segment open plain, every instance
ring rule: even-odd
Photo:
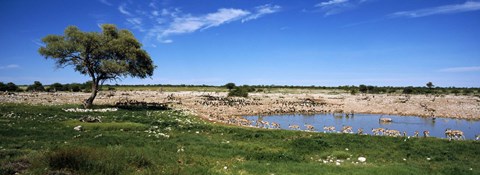
[[[114,105],[118,102],[131,102],[164,103],[175,109],[184,110],[210,120],[225,121],[233,117],[252,115],[293,114],[338,113],[358,113],[404,115],[428,117],[439,117],[480,120],[480,97],[476,96],[448,95],[415,95],[393,94],[362,94],[352,95],[347,93],[319,92],[283,92],[261,93],[250,93],[249,98],[227,97],[227,92],[211,92],[187,91],[167,92],[147,90],[143,91],[101,91],[94,103],[106,105]],[[50,93],[44,92],[36,93],[27,92],[0,96],[0,102],[50,105],[81,104],[84,99],[88,98],[89,93],[75,92],[60,92]]]

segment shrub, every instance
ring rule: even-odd
[[[414,91],[413,87],[411,86],[407,87],[406,86],[403,90],[403,93],[406,94],[412,94]]]
[[[360,86],[359,84],[359,91],[363,93],[366,93],[367,91],[368,90],[366,85],[361,84]]]
[[[228,83],[224,85],[226,86],[225,87],[230,91],[236,87],[237,86],[233,83]]]
[[[248,89],[247,89],[243,87],[237,87],[235,88],[231,91],[228,93],[229,98],[230,96],[243,97],[248,97]]]
[[[350,92],[351,95],[353,95],[357,94],[357,90],[355,89],[351,89]]]
[[[55,170],[68,169],[77,171],[81,169],[87,169],[91,167],[89,162],[91,162],[90,158],[88,157],[93,153],[89,150],[85,149],[74,148],[76,149],[60,149],[55,151],[51,153],[47,156],[47,160],[50,167]]]
[[[59,83],[55,83],[51,85],[50,84],[49,91],[64,91],[65,89],[63,85]]]
[[[27,87],[27,91],[45,91],[45,89],[41,82],[37,81],[35,81],[34,84],[31,85]]]

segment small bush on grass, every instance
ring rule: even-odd
[[[78,171],[82,169],[86,169],[87,170],[92,167],[91,161],[92,162],[91,158],[93,151],[89,149],[81,148],[61,148],[61,149],[54,151],[47,155],[47,160],[50,167],[55,170],[68,169]]]

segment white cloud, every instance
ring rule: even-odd
[[[276,5],[267,4],[265,5],[259,6],[254,9],[256,9],[255,13],[252,14],[248,16],[243,19],[242,18],[242,22],[244,22],[256,19],[265,15],[274,13],[278,12],[281,8],[280,6]]]
[[[358,4],[362,3],[362,1],[355,1],[355,2],[347,0],[329,0],[331,1],[327,1],[316,4],[315,7],[320,9],[319,10],[322,12],[324,12],[324,16],[328,16],[338,14],[351,9],[355,8]]]
[[[112,4],[106,0],[99,0],[99,2],[101,2],[103,4],[110,6],[114,5]]]
[[[248,16],[243,19],[242,18],[242,22],[246,22],[248,21],[257,19],[265,15],[275,13],[279,11],[281,7],[277,5],[273,5],[268,4],[260,6],[259,6],[255,8],[256,10],[254,13]]]
[[[4,66],[0,66],[0,70],[11,69],[21,68],[20,67],[20,66],[16,64],[9,64],[11,65]]]
[[[142,23],[142,19],[137,17],[138,18],[128,18],[126,19],[129,25],[133,28],[138,30],[142,32],[146,31],[145,30],[143,27]]]
[[[128,11],[126,9],[126,4],[121,4],[118,8],[118,9],[120,12],[121,13],[125,15],[131,16],[132,14]]]
[[[440,72],[480,72],[480,66],[474,66],[470,67],[456,67],[441,69]]]
[[[173,43],[173,40],[168,39],[166,40],[161,40],[160,42],[165,44],[172,43]]]
[[[39,39],[35,39],[37,40],[32,40],[32,42],[38,46],[43,46],[41,47],[45,46],[43,42]]]
[[[416,10],[408,11],[402,11],[394,13],[389,16],[393,17],[408,17],[412,18],[421,17],[440,14],[445,14],[458,13],[472,11],[480,10],[480,2],[474,1],[466,1],[465,3],[461,4],[455,4],[440,6],[435,7]]]
[[[178,35],[196,32],[219,26],[235,21],[239,21],[244,22],[257,19],[266,15],[278,12],[281,6],[268,4],[255,7],[252,11],[235,8],[220,8],[214,12],[203,14],[194,15],[192,14],[182,12],[182,10],[178,8],[166,8],[160,9],[154,4],[149,4],[148,6],[149,10],[141,9],[128,9],[125,3],[118,6],[118,10],[123,14],[129,16],[125,19],[128,26],[141,32],[146,32],[144,42],[149,42],[155,37],[159,43],[171,43],[174,41],[168,38],[173,35]],[[150,46],[152,44],[146,44]]]
[[[163,30],[160,35],[163,37],[168,36],[174,34],[179,34],[195,32],[196,31],[218,26],[222,24],[228,23],[232,21],[237,20],[251,13],[244,10],[238,9],[234,9],[230,8],[228,9],[223,8],[216,11],[218,12],[211,13],[204,15],[200,16],[196,16],[186,15],[178,17],[174,17],[173,20],[166,29]]]
[[[316,4],[315,7],[324,7],[329,6],[342,4],[348,2],[348,0],[329,0],[331,1],[327,1]]]

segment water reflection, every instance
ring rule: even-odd
[[[318,114],[314,115],[284,115],[262,116],[246,116],[245,118],[249,120],[260,120],[279,123],[282,129],[288,129],[289,124],[295,124],[300,126],[300,129],[305,130],[305,124],[313,125],[317,131],[323,132],[323,126],[335,126],[338,132],[343,126],[352,126],[354,131],[356,131],[360,128],[363,128],[364,133],[371,134],[372,128],[382,128],[399,130],[401,133],[406,132],[408,136],[413,136],[415,131],[419,131],[419,133],[423,133],[423,131],[429,131],[431,136],[436,137],[445,137],[444,133],[446,129],[454,129],[463,131],[467,139],[474,139],[476,134],[480,134],[480,121],[464,120],[460,119],[438,118],[437,119],[412,116],[378,115],[376,114],[358,114],[346,116],[346,115]],[[384,117],[392,119],[392,122],[380,122],[379,119]]]

